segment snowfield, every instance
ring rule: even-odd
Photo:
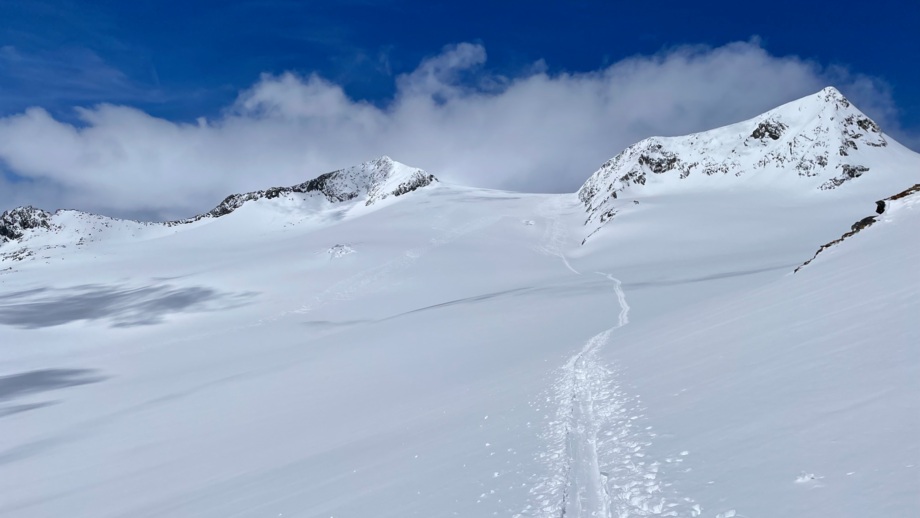
[[[920,516],[920,274],[920,193],[892,199],[878,215],[876,202],[920,183],[920,156],[899,145],[831,89],[748,121],[698,135],[661,139],[653,157],[646,141],[601,168],[578,193],[558,195],[512,193],[442,184],[426,173],[383,158],[337,173],[327,186],[272,189],[225,199],[232,210],[172,224],[142,224],[69,211],[48,214],[35,208],[7,214],[0,251],[0,516],[21,517],[542,517],[811,517]],[[730,163],[744,174],[681,173],[703,141],[710,164]],[[821,248],[873,214],[878,219],[793,272]],[[734,149],[757,131],[760,147],[738,158],[714,143]],[[867,168],[831,189],[819,187],[844,173],[843,164]],[[780,150],[790,150],[783,163],[810,164],[807,174],[775,162]],[[801,135],[824,138],[824,145],[789,145]],[[771,166],[750,167],[769,154]]]

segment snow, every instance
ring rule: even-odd
[[[823,194],[829,197],[858,191],[861,196],[873,195],[880,199],[903,187],[902,180],[913,173],[914,153],[884,135],[874,121],[868,118],[831,86],[816,94],[787,104],[752,119],[701,133],[678,137],[651,137],[631,146],[607,162],[589,178],[578,194],[589,211],[589,235],[629,205],[623,201],[639,201],[644,196],[678,192],[684,194],[697,190],[709,192],[718,189],[765,189],[773,191],[787,190],[803,194],[812,191],[845,191]]]
[[[817,188],[831,176],[801,177],[793,170],[780,182],[753,180],[757,175],[655,175],[660,184],[632,185],[596,206],[616,208],[615,217],[600,226],[578,196],[511,193],[435,183],[367,205],[372,189],[342,201],[299,191],[248,200],[230,213],[181,225],[148,225],[68,212],[51,216],[58,229],[38,231],[0,246],[0,516],[33,517],[361,517],[452,516],[589,517],[916,516],[920,459],[920,335],[912,322],[920,311],[919,195],[892,200],[876,223],[822,253],[798,273],[792,271],[860,219],[875,214],[876,202],[919,182],[920,158],[879,133],[886,147],[858,146],[870,171],[829,191]],[[791,132],[814,119],[781,119]],[[392,194],[404,183],[402,174],[383,189]],[[16,250],[35,251],[21,260],[3,255]],[[416,172],[392,161],[392,171]]]
[[[28,245],[31,250],[47,250],[74,245],[79,246],[98,241],[117,242],[156,238],[195,228],[237,211],[247,214],[246,220],[251,224],[260,219],[264,224],[285,226],[323,224],[329,220],[365,214],[391,203],[397,197],[437,183],[437,179],[424,171],[401,164],[385,156],[355,166],[328,173],[298,185],[287,187],[280,187],[229,196],[211,211],[187,219],[160,223],[154,223],[123,220],[72,210],[60,210],[53,213],[31,207],[19,207],[0,214],[0,244],[11,241]]]

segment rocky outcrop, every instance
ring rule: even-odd
[[[820,254],[824,251],[838,244],[871,226],[877,221],[877,217],[885,212],[889,203],[906,197],[920,193],[920,184],[916,184],[911,187],[892,196],[876,202],[876,215],[863,218],[852,225],[850,231],[846,232],[839,238],[825,244],[821,246],[813,256],[795,269],[793,273],[797,272],[812,262]]]
[[[363,202],[367,207],[390,197],[399,197],[438,182],[436,177],[420,169],[409,167],[384,156],[357,166],[326,173],[302,183],[287,187],[274,187],[262,190],[228,196],[210,211],[190,218],[159,223],[135,222],[139,225],[157,225],[176,226],[211,218],[218,218],[230,214],[249,202],[265,199],[269,200],[297,193],[321,196],[331,203],[340,203],[350,201]],[[54,222],[54,217],[61,212],[53,213],[29,206],[12,209],[0,214],[0,245],[9,241],[20,240],[31,229],[61,230]],[[106,221],[113,221],[109,218],[81,213],[77,213],[84,218],[100,218]],[[77,236],[73,240],[80,245],[84,238]]]
[[[315,178],[299,184],[287,187],[276,187],[247,193],[230,195],[211,211],[188,219],[168,222],[169,225],[183,224],[207,218],[217,218],[231,213],[248,202],[263,199],[271,199],[285,196],[295,193],[315,193],[323,196],[330,202],[336,203],[354,200],[362,196],[365,196],[365,205],[369,206],[391,196],[401,196],[439,181],[436,177],[420,169],[410,168],[385,156],[356,166],[323,174]]]
[[[50,230],[57,228],[51,221],[52,213],[30,206],[19,207],[3,212],[0,216],[0,243],[22,238],[26,230],[43,228]]]
[[[869,170],[869,168],[861,165],[857,165],[841,164],[842,173],[839,175],[826,181],[819,186],[819,189],[826,190],[838,187],[847,181],[858,177]]]
[[[773,140],[777,140],[781,137],[783,133],[788,127],[786,124],[773,120],[769,119],[760,123],[751,134],[751,137],[759,140],[763,140],[767,137]]]
[[[816,94],[782,106],[747,121],[705,132],[679,137],[651,137],[634,144],[603,164],[577,192],[588,214],[585,223],[591,235],[620,210],[617,200],[628,190],[633,194],[642,193],[641,187],[651,183],[679,182],[697,174],[701,178],[722,176],[771,175],[771,184],[778,175],[807,189],[829,190],[837,188],[871,171],[860,155],[862,149],[887,146],[887,141],[877,124],[859,111],[836,89],[829,87]]]

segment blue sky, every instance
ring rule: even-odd
[[[296,98],[340,92],[349,110],[360,110],[365,103],[392,115],[418,91],[442,105],[476,94],[485,103],[535,86],[523,79],[617,76],[612,92],[643,86],[623,78],[633,73],[669,99],[684,99],[656,120],[660,99],[646,97],[647,117],[633,112],[629,131],[609,130],[609,143],[584,152],[559,174],[547,170],[526,174],[528,163],[466,163],[480,175],[449,170],[459,152],[449,143],[427,142],[424,154],[398,142],[389,150],[355,144],[323,157],[321,152],[291,157],[297,167],[279,167],[276,175],[233,170],[233,164],[195,162],[196,184],[177,183],[175,189],[187,189],[189,200],[170,206],[144,198],[144,183],[136,177],[162,174],[113,159],[95,161],[91,166],[108,171],[104,178],[67,170],[65,156],[58,165],[0,149],[7,195],[0,195],[0,209],[11,203],[30,202],[159,215],[182,214],[205,207],[228,191],[298,180],[317,168],[350,165],[382,150],[401,160],[484,186],[572,191],[602,161],[633,141],[653,133],[672,134],[699,130],[751,116],[832,82],[906,145],[920,148],[920,68],[914,65],[920,50],[920,3],[882,0],[871,2],[677,2],[549,1],[545,2],[275,1],[0,1],[0,125],[24,124],[21,116],[28,107],[41,107],[49,120],[29,116],[32,124],[58,124],[37,134],[48,147],[84,146],[78,152],[96,157],[104,154],[81,134],[81,143],[59,141],[70,131],[108,128],[114,135],[147,124],[172,131],[188,130],[183,124],[198,125],[204,133],[265,116],[247,110],[245,100],[274,95],[273,103],[286,106]],[[452,127],[447,108],[429,133],[448,136],[465,130]],[[257,149],[251,138],[252,153],[279,153],[269,144]],[[547,100],[563,104],[569,98],[547,91]],[[95,108],[100,102],[124,109],[106,111]],[[103,202],[110,196],[121,196],[125,205]],[[692,94],[674,93],[687,80]],[[285,129],[289,132],[311,125],[302,121]],[[122,142],[129,156],[139,144]],[[758,79],[758,85],[745,84],[744,76]],[[560,149],[558,163],[569,163]],[[304,130],[303,143],[315,136]],[[430,147],[444,148],[438,157]],[[534,94],[534,107],[544,103]],[[149,148],[148,153],[171,152]]]

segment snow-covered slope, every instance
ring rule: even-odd
[[[361,200],[367,207],[390,197],[398,197],[438,181],[435,177],[420,169],[408,167],[384,156],[377,159],[344,169],[327,173],[301,184],[289,187],[280,187],[229,196],[216,207],[207,213],[185,220],[172,223],[184,223],[197,221],[203,218],[214,218],[223,216],[232,212],[248,202],[301,194],[313,194],[324,197],[330,203]]]
[[[850,230],[844,233],[841,237],[821,246],[812,258],[806,261],[795,270],[796,272],[811,263],[818,255],[832,247],[833,247],[854,236],[879,221],[880,215],[884,215],[889,209],[897,210],[903,205],[913,205],[920,197],[920,182],[898,193],[876,202],[875,214],[863,218],[852,224]]]
[[[355,166],[324,174],[301,184],[230,195],[209,212],[186,219],[161,223],[143,222],[113,218],[74,210],[59,210],[53,213],[32,207],[19,207],[0,213],[0,257],[17,260],[56,257],[59,253],[52,250],[69,246],[82,246],[101,241],[111,242],[158,238],[197,227],[246,207],[248,224],[258,219],[269,225],[279,222],[278,214],[283,214],[280,224],[292,224],[291,217],[296,214],[295,222],[302,223],[333,212],[340,219],[349,214],[363,214],[376,208],[368,208],[438,182],[434,176],[419,169],[410,167],[384,156]]]
[[[920,226],[920,198],[913,196],[893,202],[876,224],[823,253],[795,275],[782,275],[730,295],[713,297],[674,313],[656,327],[630,325],[617,338],[617,349],[608,348],[603,357],[608,363],[628,357],[629,380],[642,396],[648,417],[663,434],[646,456],[659,459],[667,452],[685,448],[689,464],[676,482],[690,495],[708,495],[735,509],[735,516],[913,516],[920,512],[918,489],[920,462],[920,332],[914,322],[920,308],[920,248],[916,240]],[[635,293],[630,299],[639,308],[643,300]]]
[[[207,217],[189,225],[157,226],[157,237],[101,239],[89,246],[54,247],[41,262],[0,259],[0,516],[18,517],[485,517],[847,517],[920,515],[916,483],[920,466],[920,338],[912,321],[920,311],[917,232],[920,214],[913,194],[890,201],[876,223],[829,249],[796,274],[793,270],[885,200],[919,182],[916,157],[886,136],[867,173],[832,190],[790,168],[778,184],[758,179],[767,170],[724,176],[661,174],[617,193],[617,216],[585,244],[585,204],[577,195],[534,195],[440,185],[367,206],[362,195],[342,203],[296,191],[243,203],[227,217]],[[30,251],[56,233],[45,228],[3,246]]]
[[[588,210],[588,234],[592,233],[632,202],[645,195],[677,190],[714,189],[755,188],[785,189],[798,193],[814,190],[854,190],[865,196],[870,189],[879,196],[898,187],[906,176],[917,170],[918,162],[915,154],[883,134],[877,124],[862,113],[834,88],[829,87],[816,94],[789,103],[749,120],[713,130],[681,137],[653,137],[634,144],[607,162],[591,176],[577,194]]]

